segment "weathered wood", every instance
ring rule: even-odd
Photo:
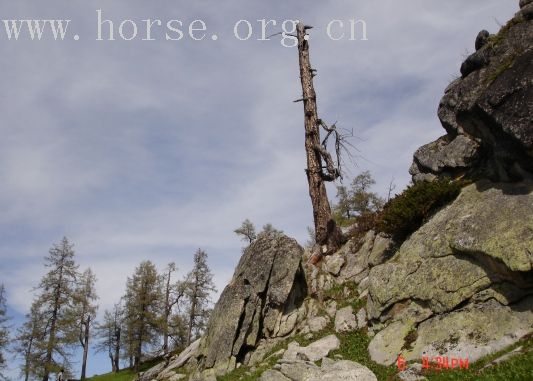
[[[306,171],[309,187],[309,192],[312,204],[317,246],[314,251],[315,261],[317,256],[331,254],[339,248],[342,240],[342,233],[332,218],[330,206],[324,181],[334,181],[338,176],[332,164],[331,155],[322,147],[320,139],[320,127],[322,123],[318,116],[316,95],[313,83],[313,79],[316,70],[312,69],[310,62],[309,47],[306,30],[311,28],[299,22],[297,29],[300,75],[303,94],[301,100],[304,104],[305,136],[305,146],[307,158],[307,167]],[[323,173],[322,164],[323,157],[327,163],[328,173]]]

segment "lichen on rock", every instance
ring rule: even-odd
[[[213,311],[197,357],[199,371],[214,369],[215,373],[222,374],[235,368],[237,363],[247,363],[260,340],[286,336],[292,332],[297,324],[303,317],[299,310],[306,295],[306,283],[302,264],[303,250],[294,239],[278,233],[262,235],[246,249],[236,269],[232,280],[222,293]]]
[[[402,245],[391,261],[370,270],[369,279],[368,316],[375,322],[390,324],[388,328],[378,333],[371,343],[371,351],[375,360],[390,363],[392,355],[397,356],[403,346],[403,340],[410,328],[418,326],[418,340],[411,352],[414,358],[422,356],[429,342],[439,342],[445,348],[455,326],[467,331],[468,321],[484,319],[496,327],[484,345],[489,349],[499,347],[495,343],[511,341],[509,332],[515,332],[514,340],[531,329],[533,310],[521,313],[518,306],[525,297],[533,292],[533,183],[493,183],[482,181],[463,189],[460,196],[450,205],[441,210],[407,240]],[[464,338],[464,347],[481,345],[477,336]],[[497,316],[506,316],[506,324],[496,324]],[[445,330],[436,321],[443,318],[447,321]]]
[[[462,78],[455,81],[447,88],[439,106],[438,115],[447,135],[418,149],[414,155],[414,160],[410,170],[414,181],[431,181],[438,177],[448,177],[455,178],[465,175],[489,178],[494,181],[518,180],[532,178],[533,172],[533,21],[523,15],[532,4],[522,4],[522,10],[496,35],[488,37],[484,34],[476,39],[478,44],[483,45],[477,51],[467,58],[462,68]]]

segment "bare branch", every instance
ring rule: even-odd
[[[265,38],[267,39],[267,40],[271,38],[272,37],[279,35],[281,35],[284,33],[282,32],[277,32],[279,33],[275,33]]]
[[[312,98],[301,98],[299,99],[298,99],[294,101],[293,102],[293,103],[304,102],[309,100],[310,99]]]
[[[335,122],[333,125],[329,126],[322,120],[318,118],[317,124],[323,128],[327,133],[325,137],[322,142],[322,146],[324,150],[327,150],[327,147],[329,139],[332,135],[335,137],[335,143],[336,167],[336,171],[339,175],[333,176],[333,180],[327,180],[332,181],[340,177],[342,181],[342,152],[343,150],[352,161],[353,157],[349,148],[357,149],[347,140],[353,136],[353,130],[348,133],[339,133]],[[334,174],[328,169],[329,174],[332,175]],[[323,154],[322,156],[326,160]]]
[[[332,158],[330,153],[328,152],[326,148],[321,145],[317,144],[314,148],[317,152],[319,152],[326,164],[327,174],[322,174],[323,179],[327,181],[333,181],[340,176],[339,170],[335,166]]]

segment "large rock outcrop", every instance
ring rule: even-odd
[[[401,352],[407,359],[420,359],[423,354],[446,353],[450,356],[466,356],[473,360],[502,348],[533,330],[533,243],[533,182],[513,183],[492,183],[486,180],[464,188],[459,197],[450,205],[441,210],[407,240],[389,262],[371,269],[369,276],[369,292],[367,311],[376,331],[380,331],[369,346],[373,360],[390,365]]]
[[[262,340],[288,336],[304,317],[302,304],[307,292],[305,277],[302,265],[303,250],[295,240],[278,233],[263,234],[246,249],[236,269],[232,280],[222,293],[214,309],[196,359],[199,372],[205,373],[211,371],[215,374],[222,374],[232,370],[239,364],[247,364],[253,351]]]
[[[465,188],[453,203],[440,211],[403,243],[399,250],[389,262],[371,269],[369,277],[368,313],[375,336],[369,347],[372,359],[390,365],[401,352],[407,359],[419,359],[423,355],[444,354],[467,357],[472,361],[500,349],[533,330],[533,31],[533,2],[522,0],[520,4],[521,10],[495,36],[481,31],[476,40],[476,50],[461,66],[461,77],[448,86],[439,106],[438,115],[447,135],[416,150],[410,171],[414,181],[431,181],[440,177],[465,177],[480,180]]]
[[[476,51],[462,64],[460,77],[447,88],[439,106],[438,114],[447,135],[418,149],[410,171],[414,181],[431,181],[440,177],[465,178],[475,182],[463,188],[458,198],[428,218],[422,226],[402,243],[374,230],[355,236],[335,254],[328,256],[316,267],[303,265],[310,256],[294,240],[278,233],[262,234],[245,251],[230,283],[224,290],[214,309],[204,336],[180,354],[146,372],[140,381],[183,379],[209,381],[240,366],[248,366],[250,371],[276,358],[276,366],[260,374],[261,381],[368,380],[377,379],[369,369],[355,362],[328,358],[342,343],[336,336],[330,335],[305,347],[293,342],[286,348],[273,352],[280,341],[297,333],[309,339],[325,330],[344,332],[361,329],[372,337],[368,350],[372,359],[381,364],[392,365],[401,353],[406,360],[420,361],[422,357],[444,356],[474,360],[508,346],[533,331],[533,1],[520,0],[521,11],[496,35],[481,31],[475,41]]]
[[[466,174],[480,178],[489,178],[494,181],[506,181],[533,178],[533,21],[529,12],[533,3],[522,4],[522,10],[496,35],[488,36],[488,32],[482,31],[476,40],[477,51],[467,58],[461,68],[462,76],[447,87],[439,106],[438,115],[447,134],[439,139],[420,148],[416,151],[410,171],[414,181],[430,181],[438,177],[458,177]]]

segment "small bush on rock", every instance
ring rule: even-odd
[[[431,214],[435,209],[443,206],[454,200],[459,195],[461,188],[461,183],[444,180],[440,180],[432,182],[420,182],[410,186],[402,193],[389,201],[385,206],[378,219],[377,228],[380,231],[390,235],[398,242],[402,241],[409,235],[418,229]]]

